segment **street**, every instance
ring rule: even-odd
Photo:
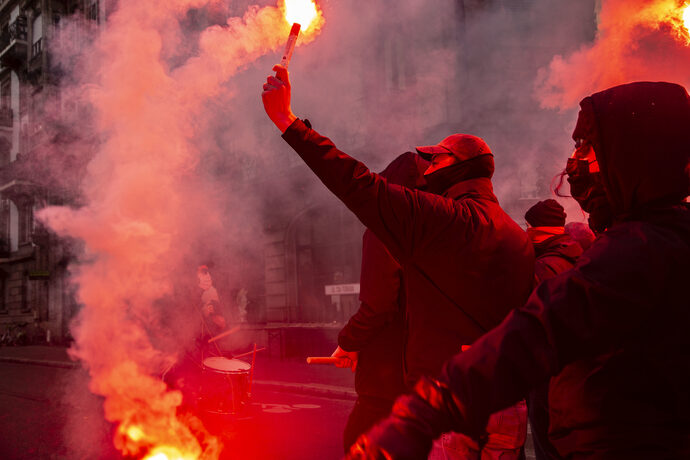
[[[1,362],[0,368],[0,456],[3,460],[38,459],[116,459],[121,458],[111,442],[113,426],[104,420],[101,399],[87,391],[87,374],[83,370]],[[336,459],[342,457],[341,434],[353,401],[264,390],[257,386],[254,390],[252,404],[244,417],[228,417],[215,419],[209,430],[220,437],[225,447],[221,459]]]

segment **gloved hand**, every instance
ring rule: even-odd
[[[431,447],[432,441],[444,432],[451,431],[454,419],[460,413],[448,388],[437,381],[422,378],[415,387],[415,393],[400,397],[395,403],[391,415],[359,438],[351,448],[346,458],[351,460],[370,459],[402,460],[427,459]]]
[[[342,360],[342,362],[336,364],[337,367],[350,367],[352,372],[354,373],[356,369],[358,361],[359,352],[355,351],[354,352],[350,352],[343,350],[339,345],[331,356],[341,358],[348,358]]]

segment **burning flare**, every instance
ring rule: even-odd
[[[285,0],[285,18],[289,24],[299,23],[302,31],[305,32],[319,16],[319,12],[316,5],[313,0]]]
[[[669,20],[679,39],[685,42],[685,45],[690,45],[690,3],[685,3],[680,7],[674,7],[669,14],[670,18]]]

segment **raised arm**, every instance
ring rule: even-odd
[[[363,164],[341,151],[327,138],[320,135],[294,116],[290,108],[290,86],[287,71],[280,66],[276,66],[277,77],[269,76],[264,86],[262,97],[265,109],[269,117],[283,133],[283,137],[327,187],[382,241],[398,261],[411,258],[424,242],[433,242],[445,227],[441,221],[444,217],[449,221],[467,217],[458,213],[451,200],[388,183],[385,179],[373,173]],[[463,235],[456,232],[452,235],[455,240],[462,239]],[[427,216],[434,216],[434,224],[430,226]]]

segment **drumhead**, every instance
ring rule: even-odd
[[[236,372],[247,371],[251,368],[250,364],[245,362],[238,359],[230,359],[223,357],[210,357],[203,360],[203,365],[208,368],[224,372]]]

